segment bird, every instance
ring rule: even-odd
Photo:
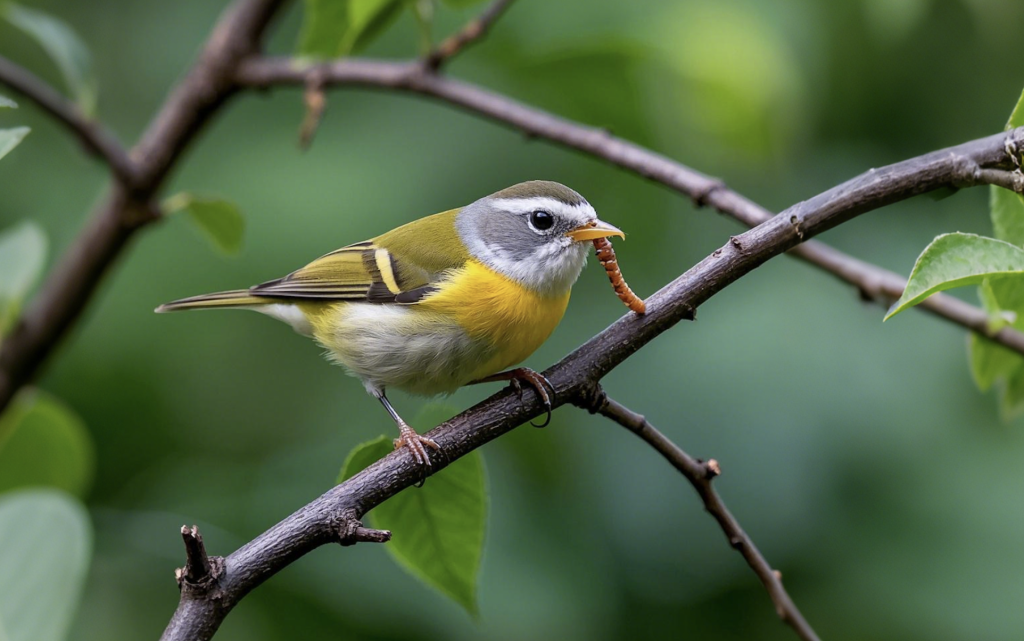
[[[534,388],[550,414],[554,389],[544,376],[518,365],[546,341],[565,314],[572,286],[583,270],[593,239],[626,236],[619,228],[598,219],[595,209],[579,193],[557,182],[535,180],[515,184],[462,207],[417,219],[369,240],[338,248],[283,277],[250,287],[190,297],[160,305],[155,312],[229,308],[253,310],[287,323],[298,333],[310,337],[325,349],[325,356],[359,379],[369,394],[379,400],[399,429],[394,448],[408,448],[418,465],[431,466],[427,449],[440,449],[435,441],[416,432],[396,411],[385,392],[393,387],[420,396],[448,395],[464,385],[507,380],[522,394],[522,381]]]

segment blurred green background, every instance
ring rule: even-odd
[[[158,638],[178,600],[172,569],[183,562],[179,525],[198,522],[211,553],[228,553],[329,488],[350,448],[394,427],[360,385],[320,358],[317,347],[269,318],[234,312],[156,316],[151,310],[162,301],[276,278],[326,251],[527,179],[561,180],[584,194],[604,218],[630,233],[616,248],[630,286],[644,297],[722,244],[739,226],[635,176],[432,102],[403,95],[351,90],[334,92],[313,147],[303,154],[295,143],[304,108],[298,91],[235,98],[188,153],[166,193],[184,189],[234,200],[248,217],[245,247],[235,259],[218,255],[183,217],[175,217],[137,237],[37,384],[82,417],[95,449],[95,474],[81,491],[95,529],[94,554],[71,640]],[[797,604],[824,639],[1019,639],[1024,633],[1024,430],[1000,421],[994,398],[976,392],[965,364],[964,330],[917,312],[881,324],[882,309],[861,304],[855,291],[796,261],[779,257],[702,306],[698,322],[674,328],[609,375],[605,388],[694,455],[719,459],[725,473],[715,484],[732,510],[785,581]],[[999,131],[1024,86],[1020,39],[1024,6],[1016,0],[519,1],[484,43],[456,60],[449,72],[563,115],[605,128],[725,180],[733,188],[776,211],[868,169]],[[790,639],[759,583],[680,477],[637,438],[603,419],[563,407],[545,431],[525,427],[484,448],[492,501],[481,577],[479,621],[401,571],[377,545],[319,548],[255,591],[228,617],[217,639],[605,639],[644,638]],[[124,141],[133,141],[193,58],[225,3],[49,0],[30,4],[68,20],[91,48],[100,80],[99,114]],[[22,109],[0,113],[0,126],[30,125],[34,132],[0,164],[0,229],[29,218],[42,224],[59,254],[105,190],[106,173],[63,131],[21,99]],[[921,249],[939,232],[989,232],[986,189],[973,189],[940,201],[921,198],[866,215],[822,237],[844,251],[905,274]],[[563,325],[526,364],[541,370],[625,312],[594,264],[582,275]],[[34,42],[0,24],[0,52],[58,84],[60,78]],[[417,53],[415,22],[406,15],[366,53],[403,58]],[[302,17],[296,3],[277,26],[269,50],[290,52]],[[440,10],[437,34],[457,28],[473,11]],[[465,408],[495,390],[474,387],[453,396]],[[424,402],[398,393],[393,400],[408,417]]]

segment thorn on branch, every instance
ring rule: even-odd
[[[362,523],[352,513],[347,513],[341,517],[341,521],[338,528],[340,546],[350,546],[360,542],[387,543],[392,537],[392,533],[388,530],[379,530],[363,527]]]
[[[722,471],[719,462],[713,458],[707,461],[704,465],[706,478],[709,480],[721,475]]]
[[[197,588],[202,591],[206,591],[213,585],[223,572],[223,557],[208,557],[202,537],[196,524],[190,528],[185,524],[181,528],[181,534],[186,548],[186,566],[175,569],[175,577],[180,589]]]

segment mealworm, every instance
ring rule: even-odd
[[[606,238],[593,239],[597,257],[606,271],[615,293],[626,306],[636,314],[644,314],[646,310],[645,303],[627,285],[618,266],[616,257],[610,240]]]

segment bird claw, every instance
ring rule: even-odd
[[[414,459],[418,464],[427,468],[431,468],[431,463],[427,452],[424,446],[427,446],[435,450],[439,450],[440,446],[434,441],[428,437],[419,434],[406,424],[399,425],[400,437],[394,440],[394,447],[396,450],[403,447],[407,448],[412,454]]]
[[[543,428],[550,424],[553,407],[552,399],[555,395],[555,389],[551,382],[543,375],[529,368],[518,368],[512,372],[511,384],[517,390],[520,400],[522,399],[522,385],[521,381],[525,381],[539,396],[546,410],[545,420],[539,424],[531,421],[531,425],[538,428]]]
[[[555,388],[545,376],[531,369],[523,367],[502,372],[473,381],[469,384],[475,384],[508,380],[511,386],[516,392],[520,401],[523,397],[523,389],[522,382],[525,381],[539,396],[546,410],[546,417],[543,423],[537,424],[531,421],[531,425],[540,428],[545,427],[550,423],[553,407],[552,400],[556,394]]]

